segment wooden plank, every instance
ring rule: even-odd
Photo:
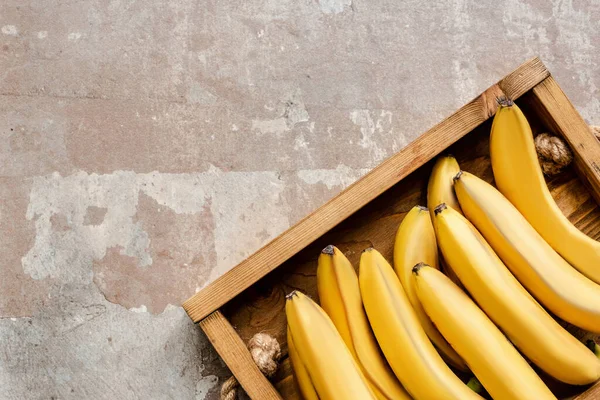
[[[217,310],[201,321],[200,325],[203,330],[223,360],[235,376],[242,387],[250,397],[251,399],[270,400],[281,400],[282,398],[274,387],[261,372],[254,362],[251,355],[246,346],[227,319]]]
[[[595,384],[590,388],[583,393],[573,399],[574,400],[596,400],[600,399],[600,382],[599,382]]]
[[[576,169],[580,177],[592,192],[596,200],[600,203],[600,148],[598,141],[585,122],[564,93],[552,77],[549,77],[533,88],[533,94],[539,105],[543,108],[542,112],[548,114],[553,122],[553,128],[565,138],[573,152]]]
[[[503,93],[512,100],[517,99],[530,90],[542,80],[550,76],[549,72],[543,63],[538,58],[534,58],[521,66],[501,80],[498,84]]]
[[[496,97],[503,94],[509,94],[513,98],[518,98],[550,75],[540,60],[535,58],[522,65],[515,71],[416,140],[405,148],[388,159],[361,179],[242,262],[184,303],[183,307],[194,322],[198,322],[233,298],[348,217],[482,123],[494,114],[497,106]]]

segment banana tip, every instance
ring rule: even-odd
[[[427,207],[419,205],[415,206],[421,211],[429,212],[427,211],[429,211]]]
[[[501,107],[510,107],[514,105],[514,104],[513,100],[512,100],[506,96],[500,96],[496,98],[496,99],[498,103]]]
[[[321,252],[321,253],[329,255],[334,255],[334,246],[332,245],[327,245]]]
[[[373,247],[369,247],[365,249],[364,248],[363,253],[368,252],[370,252],[374,250],[374,249]]]
[[[463,171],[459,171],[453,178],[453,182],[455,182],[460,179],[463,173]]]
[[[438,215],[440,213],[444,210],[447,209],[447,205],[444,203],[442,203],[440,204],[434,208],[434,215]]]
[[[297,290],[294,290],[285,296],[286,300],[291,300],[293,297],[298,295],[298,294]]]
[[[600,347],[595,341],[590,339],[586,341],[586,346],[598,357],[600,357]]]
[[[595,341],[590,339],[589,338],[586,342],[586,346],[591,350],[593,351],[595,347]]]
[[[474,376],[472,377],[471,377],[467,384],[468,387],[476,393],[481,394],[483,391],[483,386],[475,376]]]
[[[421,268],[427,266],[427,264],[423,262],[418,262],[412,269],[412,273],[418,275],[419,272]]]

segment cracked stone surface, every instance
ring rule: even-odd
[[[183,301],[527,59],[539,54],[588,123],[600,126],[600,3],[596,0],[403,2],[384,0],[271,0],[236,2],[209,0],[3,0],[0,5],[0,323],[0,399],[218,399],[219,384],[230,375],[199,329],[191,323],[180,306]]]

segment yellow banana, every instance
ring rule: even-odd
[[[548,309],[564,320],[586,330],[600,333],[600,287],[574,269],[550,247],[511,203],[493,186],[471,174],[463,172],[456,177],[455,189],[462,208],[466,216],[475,226],[510,270],[529,292]]]
[[[461,170],[457,161],[452,155],[443,155],[438,158],[434,164],[428,184],[427,191],[427,202],[432,221],[434,217],[433,209],[440,204],[444,203],[462,214],[462,211],[455,194],[453,186],[453,178]],[[440,263],[441,268],[452,281],[462,289],[465,289],[456,274],[448,264],[444,260],[442,256]],[[421,262],[426,260],[417,260]]]
[[[320,400],[313,385],[309,374],[301,360],[294,343],[289,327],[287,328],[287,336],[288,352],[294,372],[296,381],[304,400]]]
[[[444,275],[440,272],[423,264],[414,267],[417,293],[427,313],[441,332],[468,364],[475,375],[492,398],[505,400],[516,399],[523,400],[527,399],[534,400],[557,399],[550,391],[525,360],[487,316],[470,298]]]
[[[434,216],[434,208],[440,204],[444,203],[462,214],[461,208],[455,194],[453,186],[453,179],[460,170],[457,160],[451,155],[443,155],[437,159],[432,170],[427,189],[427,204],[433,220]]]
[[[398,278],[389,264],[380,253],[373,249],[366,249],[361,256],[359,274],[359,283],[365,309],[378,342],[395,374],[412,397],[418,400],[481,399],[481,397],[468,388],[450,369],[444,362],[433,346],[420,325],[417,317],[406,296]],[[358,397],[348,397],[353,399]]]
[[[490,152],[493,171],[497,187],[512,203],[547,242],[553,248],[570,264],[593,281],[600,284],[600,243],[581,232],[563,214],[552,197],[546,184],[538,159],[530,126],[520,109],[510,101],[504,101],[494,117],[490,140]]]
[[[538,304],[509,271],[475,227],[461,215],[454,210],[441,205],[436,208],[435,223],[439,246],[446,260],[450,263],[473,298],[494,323],[499,327],[525,356],[554,378],[569,384],[582,385],[591,383],[600,378],[600,360],[586,347],[563,328]],[[463,185],[456,190],[462,195]]]
[[[312,300],[297,290],[287,296],[286,305],[286,313],[288,324],[294,344],[301,361],[309,375],[318,395],[321,400],[350,399],[372,400],[376,399],[366,380],[340,335],[326,313]]]
[[[410,398],[398,380],[388,366],[380,351],[370,326],[364,310],[357,275],[351,263],[339,249],[330,245],[325,248],[319,256],[317,274],[317,284],[321,307],[329,316],[361,369],[377,398],[381,400],[408,399]]]
[[[420,206],[415,206],[405,216],[396,234],[394,250],[394,267],[404,290],[426,334],[439,351],[444,359],[457,368],[464,371],[468,370],[467,366],[458,354],[452,348],[435,327],[423,309],[415,292],[412,268],[417,262],[425,262],[433,267],[438,268],[438,251],[435,234],[428,209]]]

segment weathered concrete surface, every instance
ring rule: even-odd
[[[540,54],[587,121],[600,125],[600,3],[596,0],[431,2],[374,0],[272,0],[237,2],[193,0],[2,0],[0,10],[0,399],[213,399],[226,370],[178,304],[225,271],[529,57]]]

